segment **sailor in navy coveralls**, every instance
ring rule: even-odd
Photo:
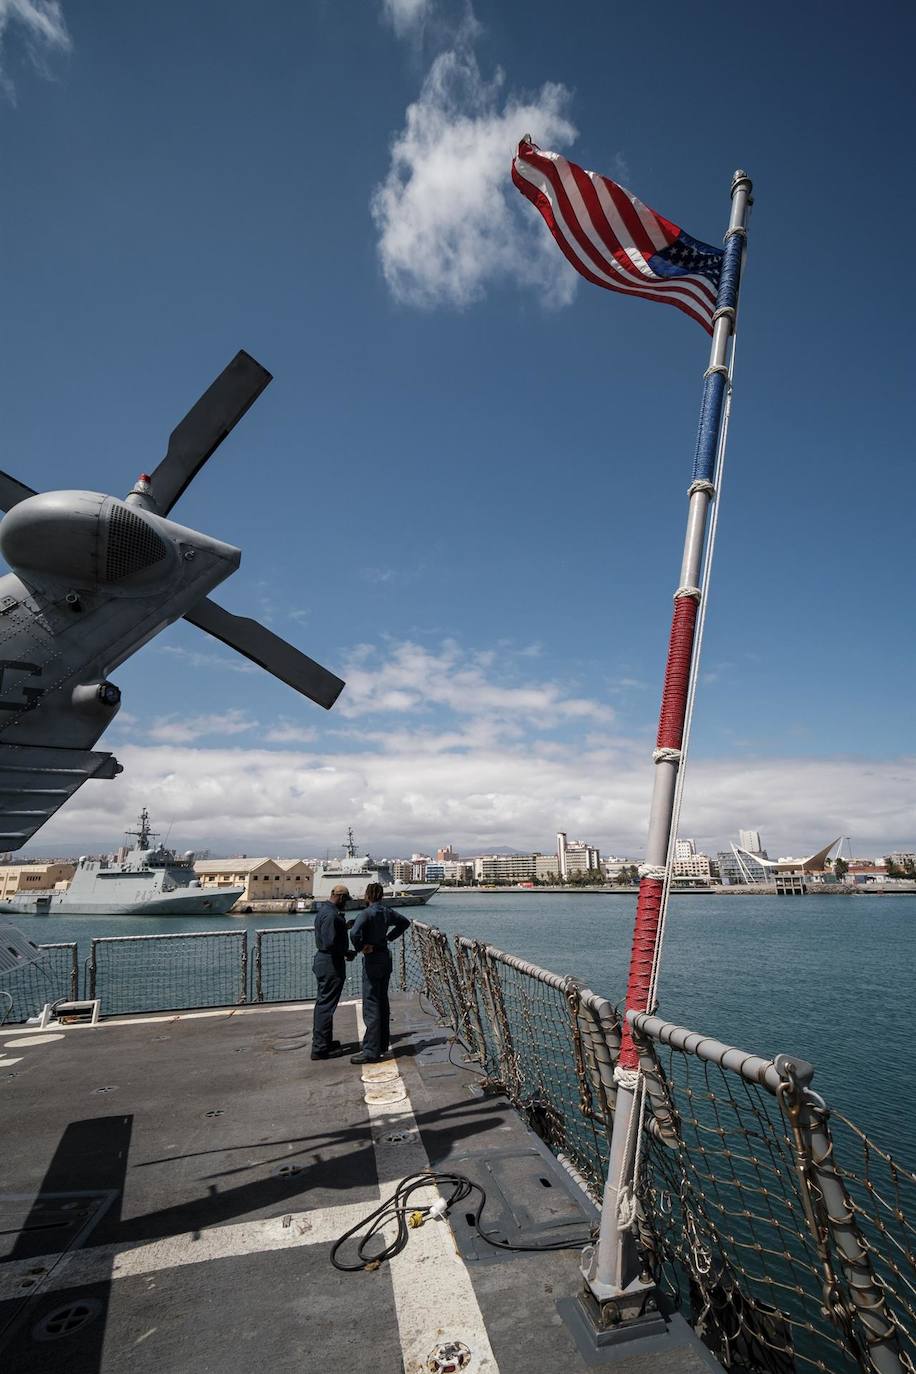
[[[366,1028],[361,1052],[350,1059],[352,1063],[378,1062],[389,1050],[390,1011],[388,989],[392,968],[392,957],[387,945],[401,936],[411,923],[408,919],[382,904],[383,889],[379,883],[372,883],[367,886],[365,895],[369,905],[355,918],[349,936],[356,951],[363,953],[363,1015]]]
[[[356,956],[349,950],[348,925],[344,914],[349,895],[348,888],[338,885],[331,891],[330,900],[318,906],[314,922],[316,952],[312,963],[318,986],[313,1020],[312,1059],[326,1059],[340,1050],[340,1043],[332,1040],[333,1017],[343,989],[346,975],[346,961]]]

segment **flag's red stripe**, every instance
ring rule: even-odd
[[[659,299],[669,295],[692,302],[702,312],[708,301],[711,315],[715,297],[708,283],[693,274],[683,277],[647,279],[632,262],[619,239],[608,223],[608,230],[613,242],[624,255],[620,261],[616,252],[609,258],[603,256],[587,236],[564,188],[558,164],[564,162],[575,178],[576,165],[569,163],[566,159],[546,157],[533,148],[530,153],[518,154],[521,160],[529,164],[550,182],[557,197],[560,211],[569,230],[593,264],[612,276],[623,273],[639,284],[641,290],[647,287],[658,293],[651,298]]]
[[[711,320],[700,313],[684,300],[661,294],[649,289],[631,287],[624,284],[616,285],[603,280],[589,270],[568,244],[555,222],[552,205],[544,193],[520,176],[513,165],[511,172],[513,182],[521,192],[541,213],[561,251],[577,272],[595,285],[623,294],[639,296],[643,298],[673,305],[698,323],[709,335],[713,332]]]
[[[589,259],[602,271],[611,273],[621,270],[613,254],[610,262],[604,258],[588,237],[581,225],[578,216],[570,203],[555,161],[544,157],[537,153],[526,154],[523,159],[542,173],[551,184],[564,220],[570,232],[578,243],[584,256]],[[617,247],[622,247],[617,240]]]
[[[626,293],[632,292],[660,302],[685,303],[689,312],[707,328],[711,324],[712,306],[710,296],[702,289],[696,276],[652,279],[629,274],[618,264],[616,258],[607,259],[596,250],[589,256],[599,271],[610,277],[611,282],[599,280],[599,284]],[[580,236],[573,232],[569,220],[579,229],[579,223],[570,206],[568,196],[557,189],[560,172],[553,160],[549,158],[543,171],[531,158],[521,158],[522,165],[530,163],[532,170],[545,180],[557,196],[557,215],[561,223],[554,225],[554,236],[565,252],[567,247],[571,248],[573,255],[570,259],[578,269],[589,264],[582,264],[570,239],[577,240]]]
[[[648,279],[635,265],[608,220],[599,200],[595,186],[585,171],[576,164],[567,162],[567,166],[581,194],[593,226],[608,249],[610,255],[620,267],[642,284],[648,284]],[[640,225],[640,240],[634,240],[634,245],[646,259],[656,251],[642,225]]]
[[[646,258],[650,257],[656,252],[639,217],[627,195],[619,185],[606,177],[601,178],[632,238],[635,245]]]

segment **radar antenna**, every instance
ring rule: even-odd
[[[347,841],[343,847],[348,858],[354,858],[356,855],[356,849],[353,834],[352,827],[348,827],[347,836]]]
[[[151,832],[149,812],[144,806],[137,821],[138,829],[134,831],[126,830],[125,835],[138,839],[137,850],[147,850],[151,848],[150,840],[159,838],[158,832]]]

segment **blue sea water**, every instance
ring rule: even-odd
[[[916,1164],[916,1079],[911,1038],[916,1007],[916,895],[783,897],[723,895],[673,897],[661,971],[659,1015],[767,1058],[783,1050],[815,1064],[814,1085],[828,1100],[912,1167]],[[447,931],[481,939],[554,971],[575,974],[612,1001],[622,1001],[625,989],[635,898],[628,895],[548,894],[525,892],[440,893],[417,916]],[[285,914],[218,918],[19,918],[17,924],[38,942],[78,940],[83,958],[93,936],[151,934],[210,929],[257,929],[310,923],[308,917]]]

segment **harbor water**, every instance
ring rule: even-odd
[[[916,895],[772,897],[720,895],[672,898],[662,966],[659,1015],[768,1058],[781,1051],[795,1054],[815,1064],[814,1087],[905,1163],[916,1164],[916,1089],[912,1039],[916,961]],[[623,1000],[636,895],[525,892],[442,892],[415,916],[448,932],[483,940],[558,973],[573,973],[615,1003]],[[207,918],[19,917],[16,923],[36,942],[77,941],[84,959],[92,937],[245,928],[249,930],[311,924],[308,915],[259,913],[242,917]]]

